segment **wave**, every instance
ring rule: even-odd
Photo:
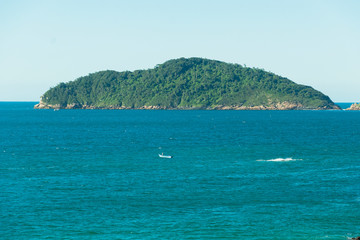
[[[276,159],[262,160],[257,160],[255,161],[259,161],[274,162],[281,162],[296,161],[301,161],[302,159],[284,158],[274,158]]]

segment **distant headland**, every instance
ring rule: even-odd
[[[90,74],[67,83],[61,83],[44,93],[39,104],[35,105],[34,108],[41,109],[196,109],[219,110],[301,110],[312,109],[316,110],[341,109],[329,97],[309,86],[297,84],[288,79],[262,69],[245,67],[238,64],[231,64],[219,61],[200,58],[179,58],[157,65],[154,69],[118,72],[108,70]]]

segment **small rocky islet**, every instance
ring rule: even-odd
[[[360,110],[360,103],[355,103],[353,104],[348,108],[345,110]]]
[[[41,98],[40,102],[33,107],[37,109],[195,109],[218,110],[316,110],[341,109],[329,97],[309,86],[297,84],[288,79],[262,69],[245,67],[239,64],[232,64],[219,61],[200,58],[182,58],[170,60],[151,69],[119,72],[110,70],[93,73],[70,82],[61,83],[45,92]]]

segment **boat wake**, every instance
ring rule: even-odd
[[[158,154],[160,158],[173,158],[173,156],[168,155],[168,156],[163,154],[162,152],[162,154]]]
[[[282,162],[297,161],[301,161],[302,159],[284,158],[274,158],[276,159],[262,160],[255,160],[258,161],[273,162]]]

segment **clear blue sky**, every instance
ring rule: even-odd
[[[67,82],[96,71],[110,69],[119,71],[151,68],[167,60],[182,57],[201,57],[262,68],[288,78],[298,83],[312,86],[326,94],[335,102],[347,102],[360,101],[360,0],[189,0],[83,0],[1,0],[0,8],[0,101],[38,101],[45,91],[61,82]]]

